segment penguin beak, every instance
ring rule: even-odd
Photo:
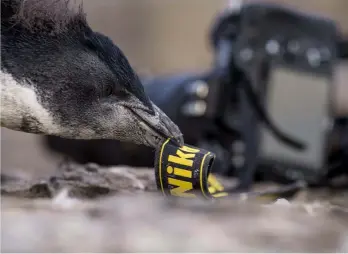
[[[145,132],[144,138],[146,142],[149,146],[157,148],[170,137],[172,142],[179,146],[183,146],[184,144],[183,134],[181,132],[178,126],[160,109],[156,105],[152,103],[153,110],[149,111],[150,110],[144,110],[140,108],[129,108],[132,112],[138,119],[140,123],[141,127]]]

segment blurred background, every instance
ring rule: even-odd
[[[179,1],[161,0],[144,0],[140,1],[118,0],[83,0],[87,18],[93,28],[108,35],[124,52],[135,69],[142,75],[154,75],[188,71],[202,70],[210,67],[212,57],[207,36],[214,18],[226,5],[227,0],[183,0]],[[44,175],[53,171],[61,157],[47,152],[42,145],[42,140],[40,136],[16,132],[1,128],[1,169],[6,172],[16,169],[37,175]],[[269,2],[285,3],[302,10],[326,15],[338,21],[344,31],[348,33],[348,0],[274,0]],[[342,66],[337,82],[344,83],[348,78],[348,67]],[[343,92],[337,94],[344,96]]]

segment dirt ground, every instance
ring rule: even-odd
[[[124,167],[103,168],[92,164],[86,165],[64,164],[58,167],[62,157],[46,152],[39,136],[11,131],[1,128],[1,172],[7,176],[1,178],[1,252],[199,252],[348,252],[348,193],[323,190],[304,190],[298,193],[290,203],[282,199],[273,204],[262,204],[243,195],[213,202],[194,200],[167,200],[156,192],[153,169],[136,169]],[[110,36],[119,44],[140,72],[155,74],[191,69],[201,69],[210,65],[211,57],[205,38],[208,26],[216,12],[221,9],[223,1],[204,0],[204,4],[198,4],[193,0],[175,4],[170,1],[159,2],[150,0],[140,4],[126,4],[127,0],[87,0],[85,6],[92,25]],[[306,9],[315,6],[332,14],[344,12],[347,1],[306,0]],[[342,85],[348,78],[347,67],[345,65],[339,75]],[[341,86],[339,93],[340,101],[347,101],[345,90],[348,86]],[[348,28],[346,16],[342,14],[337,16],[343,25]],[[291,1],[296,5],[303,1]],[[177,59],[178,51],[183,58]],[[124,29],[126,19],[128,30]]]
[[[22,175],[2,177],[1,248],[2,252],[348,252],[348,202],[347,193],[342,192],[338,193],[317,190],[313,192],[305,190],[298,193],[290,203],[282,198],[273,203],[257,201],[251,197],[240,195],[215,201],[184,199],[169,199],[159,195],[156,189],[153,170],[122,167],[102,168],[94,164],[82,165],[69,163],[63,164],[50,178],[35,179]]]

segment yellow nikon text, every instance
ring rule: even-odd
[[[175,196],[184,197],[196,197],[196,195],[190,192],[193,188],[192,180],[192,176],[194,160],[196,155],[200,150],[184,146],[176,150],[175,155],[169,155],[167,159],[168,163],[166,170],[168,174],[168,184],[174,187],[170,191],[171,195]],[[177,176],[185,180],[180,180],[172,177]]]

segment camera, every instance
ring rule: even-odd
[[[337,67],[347,56],[348,43],[341,34],[335,22],[326,18],[311,15],[283,6],[261,3],[244,5],[237,11],[226,11],[217,17],[211,29],[210,39],[214,54],[214,62],[210,69],[200,73],[188,72],[142,80],[146,91],[154,103],[162,109],[180,128],[184,134],[185,142],[217,154],[212,171],[225,176],[234,176],[240,180],[236,190],[247,191],[256,180],[271,180],[283,183],[303,181],[311,185],[324,185],[329,183],[331,178],[348,173],[348,115],[337,117],[334,109],[335,75]],[[108,140],[97,140],[89,141],[64,139],[56,137],[46,137],[45,141],[48,148],[66,155],[80,163],[94,162],[103,165],[127,165],[141,167],[153,166],[153,151],[146,147]]]
[[[278,175],[287,180],[303,180],[309,183],[317,183],[325,179],[327,172],[330,137],[334,127],[333,102],[332,94],[335,88],[333,78],[338,58],[338,44],[339,32],[334,22],[324,18],[307,15],[291,9],[274,5],[262,4],[250,4],[243,6],[238,14],[233,18],[234,22],[233,29],[229,28],[232,19],[231,14],[227,14],[217,25],[213,40],[217,57],[222,56],[225,60],[216,59],[220,66],[220,73],[225,72],[217,83],[226,85],[219,87],[222,92],[226,91],[226,86],[233,84],[238,102],[223,100],[230,106],[225,106],[225,110],[221,119],[229,129],[237,130],[242,138],[238,142],[244,144],[245,149],[243,154],[238,154],[239,158],[234,165],[235,171],[239,173],[243,188],[249,186],[255,171],[258,167],[262,167],[265,175],[268,170],[270,175]],[[237,116],[230,113],[226,108],[238,108]],[[235,126],[236,119],[240,122],[240,126]],[[226,26],[225,30],[220,26]],[[230,57],[226,58],[229,53]]]

